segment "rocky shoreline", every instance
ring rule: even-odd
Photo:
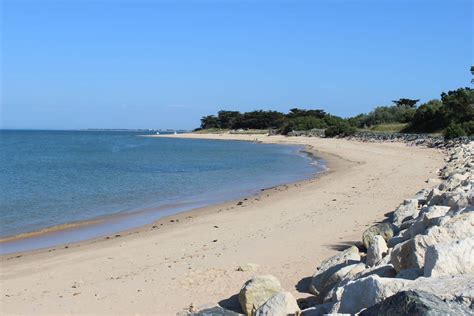
[[[344,137],[345,139],[366,142],[397,142],[406,143],[410,145],[423,146],[431,148],[450,148],[462,144],[468,144],[472,141],[474,141],[474,137],[464,137],[452,140],[445,140],[443,136],[435,136],[428,134],[393,133],[387,132],[378,132],[363,131],[357,132],[352,136]],[[289,133],[288,136],[293,137],[303,136],[310,137],[325,137],[325,129],[313,129],[306,131],[294,131]]]
[[[385,139],[378,137],[356,136],[350,138],[360,141],[398,141],[413,145],[440,148],[446,152],[446,164],[439,172],[439,179],[430,179],[426,182],[431,185],[415,194],[413,198],[405,200],[381,223],[375,224],[363,233],[360,245],[354,245],[321,263],[311,278],[308,290],[313,296],[297,301],[292,294],[283,290],[278,279],[270,275],[261,275],[248,280],[243,286],[238,295],[242,313],[246,315],[303,315],[348,314],[371,315],[391,314],[444,315],[474,315],[474,181],[473,176],[474,156],[474,143],[468,139],[449,141],[431,137],[394,137]],[[178,315],[242,315],[219,306],[197,310],[192,305],[188,311],[178,313]]]

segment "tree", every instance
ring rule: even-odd
[[[417,108],[410,127],[409,126],[409,131],[420,132],[434,132],[443,128],[445,123],[444,122],[442,111],[443,103],[439,100],[433,99],[423,104]]]
[[[201,118],[201,128],[204,129],[215,128],[219,128],[219,121],[217,117],[213,115],[208,115],[210,116],[205,116]]]
[[[295,108],[292,108],[286,116],[288,118],[293,119],[291,118],[302,117],[313,117],[322,119],[323,118],[327,115],[325,111],[320,109],[314,110],[307,110]]]
[[[444,135],[446,139],[450,139],[466,136],[466,133],[463,128],[461,124],[457,123],[451,123],[446,129]]]
[[[222,110],[218,112],[218,119],[220,128],[226,129],[230,129],[235,128],[236,123],[239,121],[242,115],[240,112],[236,111],[228,111]]]
[[[419,99],[414,99],[402,98],[398,100],[392,100],[393,103],[395,103],[395,105],[399,107],[414,108],[419,101]]]
[[[456,90],[441,94],[441,98],[443,103],[443,109],[442,109],[444,118],[447,125],[453,122],[459,123],[466,122],[474,120],[474,90],[467,87],[465,88],[461,88]]]
[[[285,116],[283,113],[275,111],[270,111],[256,110],[258,111],[247,112],[243,114],[238,122],[237,121],[234,128],[262,129],[276,129],[280,128],[283,124],[285,120]]]
[[[285,122],[282,128],[281,132],[285,135],[292,131],[302,131],[314,129],[323,129],[329,127],[323,119],[310,116],[303,116],[299,117],[292,118]]]

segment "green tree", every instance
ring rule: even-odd
[[[327,123],[323,119],[310,116],[303,116],[301,117],[297,117],[290,119],[286,122],[283,125],[281,132],[285,135],[292,131],[302,131],[314,129],[323,129],[328,127]]]
[[[458,123],[466,122],[474,120],[474,90],[466,87],[440,94],[443,104],[443,115],[446,125],[447,125],[453,122]]]
[[[230,129],[235,128],[236,123],[241,119],[242,115],[240,112],[236,111],[228,111],[222,110],[218,112],[218,119],[220,128],[226,129]]]
[[[412,108],[416,107],[416,104],[421,100],[417,99],[414,99],[402,98],[398,100],[392,100],[393,104],[394,102],[396,106],[401,107]]]
[[[464,136],[466,136],[466,133],[461,124],[457,123],[451,123],[446,129],[444,135],[446,139],[452,139]]]
[[[217,117],[213,115],[208,115],[210,116],[205,116],[201,118],[201,128],[204,129],[214,128],[218,128],[220,127],[218,118]]]

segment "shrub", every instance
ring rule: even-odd
[[[328,127],[325,131],[325,137],[330,137],[341,136],[341,137],[353,135],[357,131],[355,127],[351,126],[348,122],[344,121],[342,122],[336,123],[335,125]]]
[[[315,129],[323,129],[328,126],[324,120],[311,116],[305,116],[303,117],[297,117],[288,121],[284,124],[281,132],[285,135],[292,131],[301,131]]]
[[[467,136],[473,136],[474,134],[474,121],[468,121],[470,122],[463,123],[462,126]]]
[[[466,133],[461,124],[457,123],[451,123],[446,129],[444,135],[446,139],[450,139],[466,136]]]

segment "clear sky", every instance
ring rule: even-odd
[[[382,0],[272,1],[250,1],[68,0],[2,0],[1,34],[2,38],[1,91],[1,128],[192,128],[197,127],[201,116],[215,113],[220,109],[236,109],[242,111],[258,109],[273,109],[286,112],[291,107],[320,108],[337,115],[347,116],[367,111],[401,97],[419,98],[424,101],[438,97],[441,92],[470,85],[471,76],[469,69],[473,58],[473,9],[471,0],[422,1],[418,0],[386,1]]]

